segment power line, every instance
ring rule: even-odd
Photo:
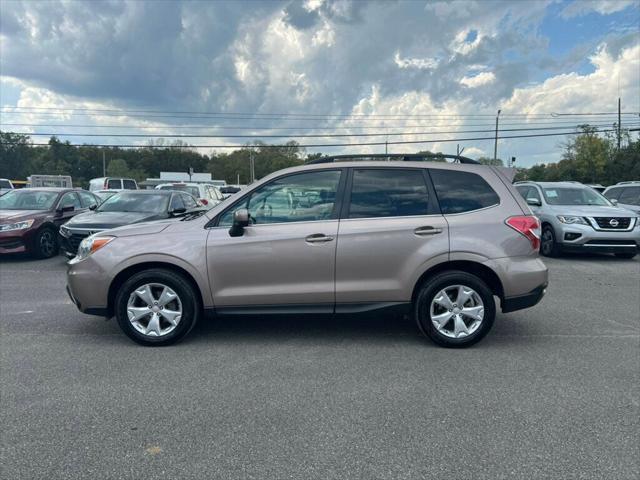
[[[263,135],[243,134],[210,135],[200,134],[159,134],[137,133],[69,133],[61,132],[47,133],[41,132],[37,133],[19,132],[12,132],[32,136],[40,136],[81,137],[110,137],[133,138],[246,138],[250,139],[273,138],[329,138],[352,137],[400,136],[446,134],[483,133],[493,132],[493,130],[452,130],[448,131],[416,132],[391,132],[369,133],[327,134],[267,134]],[[501,131],[534,131],[566,129],[571,127],[565,126],[522,128],[501,129]],[[637,126],[637,122],[625,126]],[[578,128],[582,125],[575,125],[574,128]]]
[[[337,147],[366,146],[397,145],[412,145],[432,143],[443,143],[469,141],[495,140],[494,136],[490,137],[477,137],[419,140],[380,142],[335,143],[319,144],[296,144],[297,147],[308,148]],[[142,145],[120,144],[65,144],[72,147],[100,147],[123,148],[185,148],[190,149],[201,148],[240,149],[254,147],[256,145]],[[507,139],[530,138],[572,135],[577,135],[583,132],[570,131],[572,132],[529,134],[505,136],[500,136],[499,139]],[[259,148],[280,148],[287,145],[279,144],[261,144]],[[594,130],[593,133],[603,133],[616,131],[614,129],[606,129],[602,130]],[[32,146],[48,146],[50,143],[31,143]],[[0,142],[0,144],[7,145],[17,144],[14,142]],[[640,130],[640,128],[629,129],[634,132]]]
[[[97,124],[93,125],[81,124],[53,123],[8,123],[0,122],[0,127],[4,126],[15,127],[13,126],[30,127],[60,127],[83,128],[109,128],[132,129],[205,129],[228,130],[316,130],[320,131],[329,130],[331,131],[365,129],[371,130],[375,129],[420,128],[428,128],[441,125],[436,123],[426,124],[383,125],[361,126],[312,127],[307,126],[287,127],[251,126],[199,125],[173,125],[169,124],[157,125],[138,125],[134,124],[120,125],[103,125]],[[548,121],[532,122],[501,122],[502,125],[509,126],[548,125],[567,125],[567,129],[572,125],[576,125],[576,120],[555,120],[549,119]],[[476,127],[489,127],[494,123],[458,123],[448,122],[447,126]],[[578,125],[603,126],[609,126],[614,122],[599,120],[594,122],[583,121]]]

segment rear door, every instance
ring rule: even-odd
[[[439,257],[446,260],[449,251],[448,226],[438,209],[437,204],[426,170],[421,168],[354,168],[350,174],[347,187],[347,194],[340,221],[336,259],[336,311],[353,308],[355,304],[394,302],[410,302],[417,271]]]

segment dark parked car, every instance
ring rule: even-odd
[[[48,258],[57,254],[59,249],[58,242],[58,232],[59,226],[78,214],[88,210],[100,203],[99,199],[90,192],[79,190],[55,188],[29,188],[11,190],[0,197],[0,254],[9,253],[27,252],[39,258]]]
[[[106,230],[132,224],[178,217],[206,210],[201,207],[193,196],[185,192],[165,190],[134,190],[129,191],[122,191],[106,199],[100,206],[74,218],[60,228],[60,243],[63,251],[69,257],[74,257],[82,240],[90,235]]]

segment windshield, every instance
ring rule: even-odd
[[[129,212],[152,213],[161,213],[166,211],[169,198],[168,194],[144,194],[129,192],[122,192],[112,196],[106,200],[97,209],[97,211],[104,212]]]
[[[611,206],[611,203],[599,193],[589,188],[582,188],[578,187],[574,188],[568,187],[548,187],[543,189],[544,196],[548,204],[553,205],[584,205],[607,206]]]
[[[180,186],[162,186],[158,189],[165,190],[182,191],[190,194],[197,198],[199,198],[200,197],[199,192],[197,187],[193,186],[187,186],[184,185]]]
[[[12,190],[8,192],[0,197],[0,209],[15,210],[48,210],[52,208],[58,196],[58,192],[30,190],[28,189],[23,189],[19,190]]]

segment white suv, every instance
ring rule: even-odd
[[[156,189],[165,190],[174,190],[186,192],[196,197],[201,204],[206,207],[211,208],[221,203],[224,199],[223,195],[218,188],[210,184],[194,183],[184,183],[170,183],[160,184],[155,187]]]

